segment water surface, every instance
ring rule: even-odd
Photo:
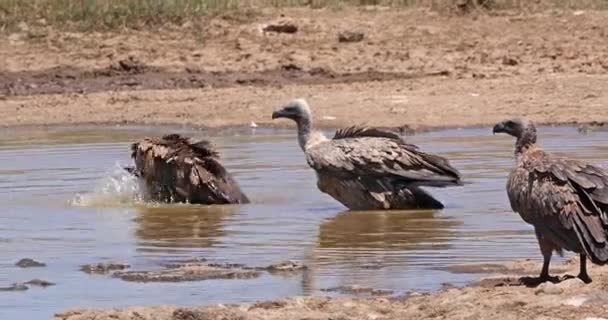
[[[314,172],[308,168],[292,132],[258,130],[246,135],[211,137],[222,153],[224,164],[234,175],[253,203],[239,206],[146,205],[132,201],[133,181],[121,171],[120,166],[129,164],[129,143],[145,135],[166,133],[161,128],[81,128],[74,129],[6,130],[0,139],[0,246],[3,258],[0,264],[0,287],[41,277],[58,284],[44,289],[34,287],[25,292],[0,292],[0,319],[49,318],[53,313],[76,307],[117,307],[133,305],[173,304],[185,305],[244,302],[298,295],[329,294],[321,289],[345,285],[357,285],[400,292],[436,290],[444,283],[462,285],[477,275],[452,274],[441,269],[454,264],[490,263],[523,258],[541,258],[531,228],[510,211],[504,188],[507,173],[512,164],[513,140],[503,135],[492,136],[490,128],[439,131],[408,137],[424,150],[440,153],[449,158],[471,184],[465,187],[431,190],[447,207],[440,211],[382,212],[348,212],[337,202],[317,190]],[[264,275],[256,279],[137,284],[102,276],[92,276],[79,271],[81,264],[115,261],[127,262],[135,269],[157,268],[163,261],[201,256],[213,262],[243,263],[252,266],[261,266],[289,259],[302,260],[310,269],[291,277]],[[577,134],[573,128],[540,128],[543,146],[552,151],[573,155],[602,165],[608,157],[608,133]],[[46,268],[19,269],[13,264],[25,256],[48,263]],[[201,132],[183,132],[201,138]]]

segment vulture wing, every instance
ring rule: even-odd
[[[332,140],[326,141],[311,148],[306,151],[307,160],[310,166],[319,172],[343,178],[370,178],[374,179],[391,178],[398,182],[411,185],[431,186],[442,187],[461,184],[459,172],[449,164],[445,158],[419,151],[417,147],[407,143],[396,133],[375,128],[351,127],[337,131]]]
[[[608,174],[602,169],[582,161],[556,157],[538,150],[527,156],[521,168],[516,169],[509,180],[508,191],[514,210],[519,211],[535,212],[537,219],[532,218],[530,222],[543,231],[552,235],[554,239],[559,239],[566,248],[579,245],[595,263],[608,263]],[[529,196],[522,196],[521,190],[529,190]]]

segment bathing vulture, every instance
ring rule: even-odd
[[[534,124],[526,119],[513,119],[496,124],[493,129],[494,133],[506,133],[516,138],[515,149],[516,165],[509,175],[507,183],[507,193],[513,210],[519,213],[523,220],[533,226],[544,260],[540,277],[523,279],[531,284],[536,284],[546,281],[556,282],[557,278],[549,276],[549,266],[552,252],[555,251],[561,254],[563,249],[580,254],[580,271],[578,277],[586,283],[592,282],[586,271],[586,259],[589,258],[593,263],[602,265],[608,261],[608,173],[599,167],[582,161],[555,156],[544,151],[536,145],[537,136]]]
[[[131,145],[131,149],[135,167],[125,168],[144,182],[146,196],[152,200],[164,202],[184,202],[200,204],[231,204],[248,203],[249,201],[236,182],[219,161],[219,154],[212,146],[210,142],[204,140],[193,142],[188,138],[175,134],[169,134],[160,138],[145,138]]]
[[[312,118],[310,108],[304,99],[295,99],[273,113],[272,118],[289,118],[297,123],[299,145],[304,152],[309,166],[316,171],[318,180],[317,185],[321,191],[328,194],[351,210],[404,209],[442,209],[443,205],[420,187],[444,187],[462,184],[459,172],[449,164],[447,160],[439,156],[422,152],[414,145],[406,143],[402,137],[393,132],[371,127],[354,126],[338,130],[332,139],[328,139],[321,132],[312,130]]]

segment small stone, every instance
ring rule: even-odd
[[[560,287],[553,283],[547,282],[542,284],[536,289],[535,294],[543,294],[556,295],[561,294],[564,290]]]
[[[502,59],[502,64],[508,66],[515,66],[519,64],[519,63],[515,58],[507,56],[504,56]]]
[[[37,267],[45,267],[46,265],[45,263],[39,262],[29,258],[25,258],[20,260],[14,265],[22,268]]]
[[[556,285],[559,287],[565,290],[572,290],[584,287],[586,285],[583,281],[578,278],[571,278],[573,279],[568,279],[563,281]]]
[[[29,31],[29,27],[28,24],[22,21],[23,22],[18,23],[17,26],[18,29],[23,32],[27,32]]]
[[[40,279],[34,279],[24,283],[26,284],[43,287],[46,287],[55,285],[55,283]]]
[[[265,32],[287,33],[290,34],[296,33],[298,30],[298,26],[293,23],[289,22],[278,22],[280,23],[266,25],[266,26],[261,29]]]
[[[25,291],[29,289],[27,286],[21,283],[13,283],[11,286],[7,287],[0,287],[0,291]]]
[[[91,274],[106,274],[112,271],[122,270],[126,269],[130,267],[128,264],[118,263],[99,263],[97,264],[90,264],[81,266],[80,270],[86,273]]]
[[[347,31],[343,31],[339,33],[338,34],[338,41],[344,43],[350,43],[359,42],[363,40],[364,38],[364,33],[362,32]]]

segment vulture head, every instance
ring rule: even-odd
[[[298,123],[303,120],[310,121],[311,117],[311,112],[307,102],[303,99],[295,99],[290,101],[279,109],[272,113],[272,119],[282,118],[286,118],[291,119]]]
[[[496,124],[493,128],[493,133],[505,133],[511,135],[517,139],[517,145],[521,146],[536,143],[536,130],[535,126],[533,122],[526,119],[516,118],[512,119],[506,120]]]

